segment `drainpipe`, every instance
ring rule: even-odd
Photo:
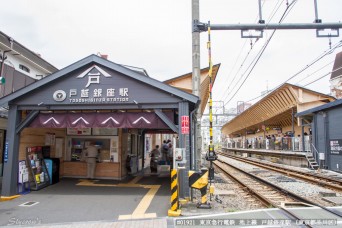
[[[302,140],[302,152],[305,152],[305,147],[304,149],[305,144],[304,139],[304,126],[302,126],[302,132],[301,136]],[[303,125],[303,121],[302,119],[302,123]]]
[[[8,39],[10,43],[10,50],[7,50],[3,51],[3,54],[0,67],[0,76],[3,77],[4,77],[3,72],[4,65],[5,61],[7,58],[6,53],[11,52],[13,48],[13,40],[10,36],[9,39]],[[1,95],[4,96],[5,92],[5,88],[4,87],[2,92],[1,90]]]
[[[196,114],[199,107],[198,103],[197,105],[196,103],[196,108],[194,110],[190,112],[190,122],[191,124],[190,133],[193,131],[195,134],[189,134],[192,135],[190,138],[191,151],[191,155],[190,170],[194,170],[196,167],[195,168],[195,164],[196,158],[195,160],[196,154],[194,149],[195,145],[195,140],[192,139],[196,139],[196,132],[198,132],[194,130],[194,131],[192,130],[194,126],[193,125],[193,116]],[[192,202],[193,200],[193,188],[190,188],[190,198]],[[195,117],[196,121],[198,120]],[[196,123],[195,126],[196,128]]]
[[[195,139],[196,137],[196,135],[194,135],[199,132],[193,131],[195,134],[190,134],[194,136],[190,137],[191,153],[191,155],[190,170],[192,170],[196,169],[195,164],[196,159],[196,155],[194,150],[195,140],[193,140],[193,138]],[[193,117],[194,115],[197,111],[199,107],[199,103],[197,103],[195,108],[194,110],[190,112],[190,123],[193,123],[194,118]],[[193,124],[191,127],[191,131],[193,128]],[[195,117],[195,119],[197,123],[197,119]]]
[[[328,152],[330,147],[330,143],[329,141],[330,137],[329,130],[329,122],[327,114],[327,112],[325,112],[323,113],[324,121],[324,126],[325,144],[325,152],[324,150],[325,156],[325,165],[328,166],[327,169],[331,169],[332,171],[333,167],[330,165],[331,159],[330,154]],[[341,168],[337,166],[338,170],[341,170]]]

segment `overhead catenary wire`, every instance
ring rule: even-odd
[[[314,61],[307,65],[298,72],[284,82],[284,83],[289,81],[300,74],[301,73],[310,67],[323,58],[328,55],[332,53],[333,53],[334,50],[342,46],[342,40],[340,41],[336,44],[335,43],[334,47],[330,48],[321,55],[314,60]]]
[[[240,65],[239,69],[238,69],[233,78],[231,82],[232,83],[229,83],[227,88],[224,92],[219,99],[220,100],[224,100],[230,93],[229,94],[229,89],[232,84],[235,80],[238,74],[238,73],[242,68],[248,57],[252,51],[254,46],[259,39],[257,38],[255,42],[253,44],[251,38],[251,46],[247,54]],[[236,59],[223,85],[224,85],[229,82],[230,77],[238,62],[247,43],[247,40],[245,40],[245,41],[241,48],[237,58]],[[254,21],[258,21],[259,17],[259,14]],[[264,1],[262,5],[262,9],[263,8],[266,2]],[[278,2],[280,1],[282,0],[278,0]],[[274,10],[273,8],[273,10],[272,13]]]
[[[256,59],[255,60],[253,65],[249,71],[247,75],[243,81],[235,92],[232,96],[225,104],[226,105],[234,98],[238,91],[239,91],[246,81],[251,74],[256,65],[262,56],[268,45],[274,35],[276,31],[277,30],[274,30],[271,35],[269,39],[267,40],[265,44],[260,51]],[[285,15],[289,15],[285,13],[287,13],[287,11],[292,9],[296,0],[294,0],[291,4],[287,5],[287,7],[280,20],[279,21],[280,24],[285,18]],[[253,63],[252,61],[251,65]]]
[[[325,68],[335,62],[333,61],[332,61],[328,63],[316,70],[310,74],[309,74],[305,77],[295,83],[296,84],[298,84],[304,80],[310,77],[321,70]]]
[[[280,84],[276,86],[272,89],[268,91],[267,92],[266,94],[260,95],[254,98],[250,99],[246,101],[247,103],[255,100],[262,97],[268,93],[272,92],[273,91],[280,87],[283,84],[298,76],[299,75],[307,69],[309,68],[326,56],[334,52],[337,48],[342,47],[342,40],[340,40],[340,41],[333,45],[334,46],[330,49],[326,50],[312,61],[292,76]]]
[[[342,67],[339,67],[339,68],[329,72],[318,78],[311,82],[306,84],[307,85],[303,85],[303,87],[305,87],[318,81],[331,74],[334,72],[338,71],[338,70],[342,69]]]
[[[228,93],[227,96],[225,96],[223,100],[227,100],[226,99],[234,90],[242,79],[243,77],[246,73],[252,66],[257,57],[255,57],[243,73],[239,79],[235,84],[232,89],[231,92]],[[278,11],[281,5],[285,0],[281,0],[283,1],[281,3],[280,0],[279,0],[276,5],[273,11],[270,16],[268,21],[270,22]],[[263,52],[262,50],[266,44],[267,47],[268,43],[272,37],[270,37],[266,42],[262,48],[257,55],[257,56],[260,55],[261,52]],[[288,10],[291,5],[289,7],[288,0],[286,3],[287,9],[285,10]],[[235,78],[239,72],[243,65],[242,64],[239,70],[236,74],[234,78],[235,80]],[[291,8],[293,7],[297,0],[295,0],[290,4],[293,4]],[[271,36],[273,36],[273,35],[275,31],[274,30]],[[282,14],[286,13],[286,11]],[[280,23],[280,22],[281,21],[277,22]],[[234,82],[233,80],[232,83]],[[280,1],[280,5],[279,3]]]
[[[303,87],[305,87],[311,84],[312,84],[317,81],[322,79],[327,76],[331,74],[331,72],[329,72],[327,73],[315,80],[307,84],[302,86]]]
[[[251,43],[251,47],[247,54],[240,65],[239,69],[236,72],[231,82],[232,83],[229,83],[227,88],[224,92],[220,99],[221,100],[225,100],[231,93],[239,82],[240,82],[241,78],[237,81],[233,87],[233,88],[230,93],[229,90],[231,86],[234,82],[239,73],[247,60],[253,49],[255,45],[259,40],[257,37],[254,43]],[[271,21],[276,13],[279,9],[281,5],[285,0],[278,0],[278,1],[272,11],[267,21]],[[246,40],[240,52],[238,57],[235,62],[227,78],[226,82],[228,82],[229,79],[232,72],[235,67],[245,46],[247,42]],[[264,7],[265,2],[264,0],[262,7]],[[258,16],[255,20],[256,21],[258,20]],[[251,65],[248,65],[250,66],[246,69],[248,70]],[[246,72],[242,73],[245,74],[245,73]]]

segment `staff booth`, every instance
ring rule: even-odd
[[[95,55],[91,55],[75,63],[7,96],[0,99],[0,106],[8,108],[8,120],[5,152],[7,159],[4,165],[2,196],[16,195],[18,191],[18,162],[27,158],[27,148],[38,146],[50,146],[50,157],[60,159],[59,171],[60,177],[73,177],[77,178],[86,176],[86,164],[84,160],[84,148],[93,143],[100,151],[97,162],[95,177],[101,179],[121,179],[127,176],[126,159],[130,156],[135,159],[135,171],[137,172],[142,169],[146,139],[145,136],[146,132],[162,131],[172,134],[178,134],[179,146],[186,149],[186,155],[184,161],[184,167],[189,170],[190,166],[190,148],[189,135],[183,135],[178,126],[182,116],[188,116],[198,107],[199,101],[198,97],[168,85],[141,73],[109,61]],[[180,194],[188,195],[189,189],[185,187]]]

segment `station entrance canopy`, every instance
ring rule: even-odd
[[[134,128],[157,129],[169,129],[169,126],[154,113],[150,112],[121,113],[100,113],[94,112],[96,113],[40,113],[34,120],[29,127],[40,128]],[[169,114],[169,120],[173,122],[171,118],[172,115]]]
[[[91,55],[87,57],[12,93],[0,99],[0,107],[8,108],[8,120],[6,140],[8,159],[4,166],[4,170],[2,196],[17,195],[18,168],[21,132],[27,127],[46,128],[126,128],[147,129],[151,131],[171,131],[179,134],[179,148],[185,148],[185,169],[191,168],[190,161],[191,144],[189,135],[184,135],[178,125],[181,121],[181,116],[188,116],[199,107],[200,101],[197,96],[186,92],[121,65],[112,62],[95,55]],[[188,194],[187,187],[183,187],[182,194]]]

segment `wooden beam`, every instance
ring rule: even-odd
[[[281,99],[279,94],[278,94],[274,96],[274,98],[279,106],[281,107],[281,110],[285,110],[288,109],[287,105],[288,107],[287,103],[283,102]]]
[[[280,91],[279,94],[280,98],[285,102],[283,103],[286,103],[289,108],[292,107],[291,102],[289,102],[287,98],[285,96],[283,91]]]
[[[294,87],[288,87],[287,90],[289,94],[289,97],[293,98],[291,100],[293,101],[293,105],[296,104],[297,104],[301,103],[298,98],[296,92],[293,88]]]
[[[275,108],[276,111],[274,112],[278,113],[282,111],[283,109],[283,108],[275,99],[273,95],[271,98],[270,96],[270,100]]]

